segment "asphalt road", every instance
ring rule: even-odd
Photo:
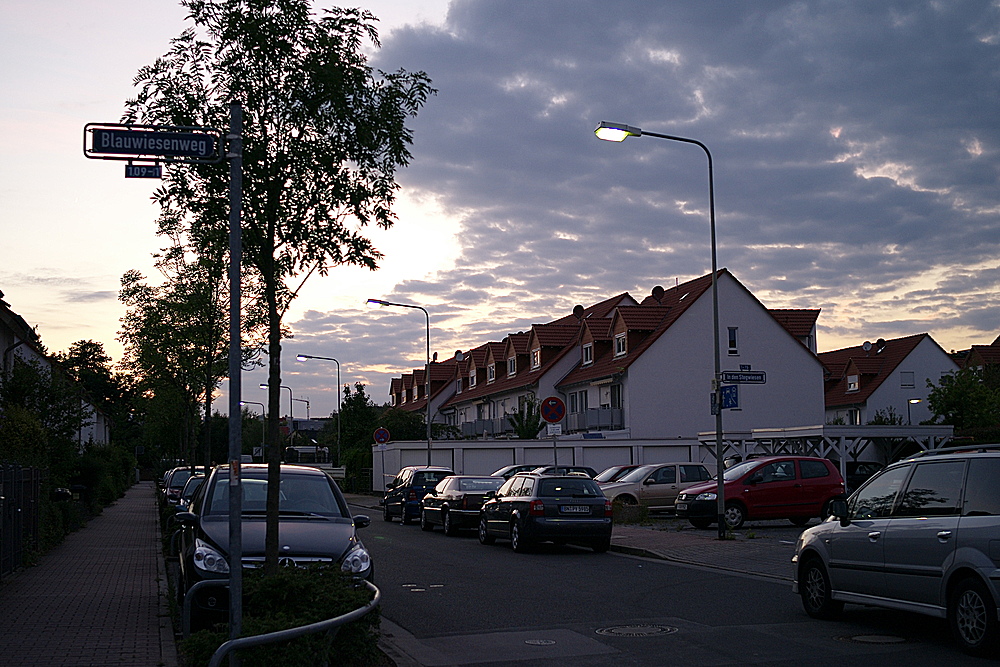
[[[531,554],[515,554],[504,540],[490,547],[480,545],[472,532],[449,539],[439,529],[427,534],[417,526],[382,522],[380,514],[367,510],[374,522],[360,533],[376,564],[376,583],[382,591],[383,634],[396,651],[399,667],[457,665],[566,665],[570,661],[577,667],[612,665],[659,666],[670,663],[693,667],[704,665],[843,665],[861,659],[878,659],[880,667],[899,666],[985,664],[956,651],[943,621],[910,614],[849,606],[841,621],[822,622],[807,618],[788,584],[770,579],[611,553],[597,555],[588,549],[543,545]]]

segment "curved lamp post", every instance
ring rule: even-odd
[[[262,403],[258,402],[246,401],[239,401],[239,406],[250,405],[250,404],[260,406],[262,410],[261,418],[262,424],[262,452],[264,452],[266,445],[266,428],[265,424],[266,416],[266,406]]]
[[[376,299],[368,299],[366,303],[370,306],[376,306],[380,307],[384,306],[408,308],[420,310],[424,313],[426,320],[426,345],[425,379],[426,417],[427,459],[427,465],[431,465],[432,439],[431,423],[430,376],[430,365],[431,361],[430,348],[430,334],[429,313],[425,308],[416,305],[397,303]]]
[[[637,127],[624,124],[602,121],[595,130],[596,136],[601,140],[620,142],[629,137],[651,136],[662,139],[693,144],[701,148],[707,156],[708,164],[712,278],[714,373],[712,388],[715,404],[717,473],[718,529],[719,539],[725,539],[725,514],[722,413],[721,392],[721,373],[719,308],[717,278],[717,262],[713,162],[711,153],[705,144],[693,139],[670,135],[644,131]]]
[[[340,363],[337,359],[328,357],[318,356],[304,354],[300,354],[295,358],[299,361],[305,361],[311,359],[334,361],[337,365],[337,396],[338,400],[337,421],[337,466],[340,466],[341,446],[341,372]]]

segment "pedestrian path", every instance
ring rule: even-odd
[[[166,576],[164,572],[154,483],[142,482],[131,487],[125,495],[43,557],[38,564],[0,581],[0,666],[39,667],[175,667],[177,663],[173,632],[169,613]]]

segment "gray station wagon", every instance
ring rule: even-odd
[[[974,656],[995,653],[1000,643],[998,607],[1000,572],[1000,445],[931,450],[891,465],[868,480],[849,499],[832,502],[832,518],[803,532],[795,548],[793,591],[800,594],[806,613],[816,618],[832,618],[848,603],[899,609],[947,619],[960,649]]]

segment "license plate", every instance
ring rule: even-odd
[[[569,506],[561,506],[560,511],[564,513],[590,513],[590,507],[585,505],[571,505]]]
[[[678,502],[677,504],[676,502],[675,509],[678,510],[685,510],[689,507],[687,503],[682,503]]]

